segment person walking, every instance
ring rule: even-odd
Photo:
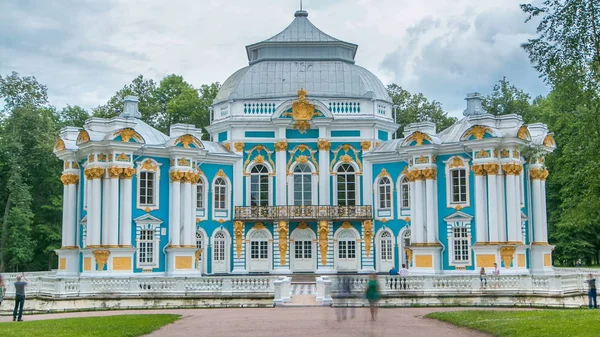
[[[577,267],[580,268],[582,267],[582,261],[580,257],[577,262]]]
[[[22,316],[25,299],[25,287],[27,286],[27,282],[21,280],[23,278],[28,281],[24,274],[17,276],[17,280],[14,284],[15,290],[15,303],[13,313],[13,321],[17,320],[22,322]]]
[[[588,275],[588,279],[585,282],[587,283],[589,288],[588,293],[588,305],[589,309],[593,309],[592,308],[596,309],[598,308],[597,303],[597,295],[596,284],[596,280],[591,273]]]
[[[370,279],[367,285],[366,297],[369,303],[370,310],[371,316],[371,320],[374,321],[376,320],[377,310],[377,305],[380,298],[380,294],[379,287],[376,274],[372,274]]]
[[[480,279],[482,289],[487,287],[487,279],[486,272],[484,267],[483,266],[480,270]]]

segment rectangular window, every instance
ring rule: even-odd
[[[380,184],[379,189],[379,208],[386,209],[390,209],[391,207],[391,185],[387,184]]]
[[[295,257],[296,259],[300,259],[303,258],[302,245],[302,241],[296,241],[295,244]]]
[[[312,258],[312,245],[310,241],[304,241],[304,258],[307,259]]]
[[[140,206],[147,206],[154,205],[154,188],[155,188],[154,184],[155,172],[141,171],[140,176],[139,183],[140,181],[139,192],[139,202]]]
[[[215,245],[214,250],[214,260],[217,261],[225,261],[225,241],[223,240],[215,240],[214,245]]]
[[[347,242],[349,241],[339,241],[338,244],[338,258],[342,259],[346,259],[347,257]]]
[[[266,241],[251,241],[251,259],[267,259],[268,257],[268,242]]]
[[[226,210],[226,186],[216,186],[215,189],[215,209],[220,210]]]
[[[356,242],[354,241],[347,241],[347,248],[348,246],[347,257],[349,259],[355,259],[356,257]]]
[[[457,227],[453,229],[453,239],[454,261],[457,262],[469,262],[469,243],[468,232],[466,227]]]
[[[457,169],[451,171],[451,180],[452,188],[451,186],[452,194],[452,203],[467,203],[467,196],[466,173],[466,169]]]
[[[409,184],[407,183],[402,183],[401,187],[402,201],[402,208],[410,208],[410,195]]]
[[[155,247],[154,246],[155,242],[153,237],[155,232],[152,230],[141,230],[139,235],[139,239],[138,244],[139,244],[138,251],[138,256],[140,265],[150,265],[154,264],[154,251]]]
[[[385,261],[391,261],[392,259],[392,241],[387,239],[385,239],[381,241],[381,259]]]

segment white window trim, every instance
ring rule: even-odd
[[[210,240],[211,244],[210,246],[211,256],[211,274],[214,274],[215,257],[214,250],[214,246],[215,238],[216,234],[220,232],[224,233],[225,239],[224,238],[225,244],[225,262],[226,266],[225,269],[225,273],[230,273],[231,269],[230,260],[231,254],[230,249],[231,251],[231,237],[229,233],[226,229],[218,228],[214,230]]]
[[[212,181],[211,186],[211,197],[210,195],[211,202],[212,220],[231,220],[231,201],[232,187],[230,179],[226,176],[215,176]],[[219,209],[219,211],[223,211],[228,214],[225,216],[219,216],[215,215],[215,183],[218,178],[222,178],[226,183],[226,201],[224,210]]]
[[[296,242],[297,237],[301,232],[305,232],[310,234],[310,239],[312,243],[311,246],[311,251],[313,272],[317,266],[317,255],[319,254],[317,251],[317,237],[315,233],[311,228],[303,229],[296,228],[290,235],[289,253],[290,269],[295,272],[298,268],[296,264],[295,252]],[[305,273],[305,270],[301,271]]]
[[[449,159],[443,162],[445,164],[446,196],[447,208],[453,208],[457,206],[461,206],[463,208],[470,207],[470,202],[471,198],[470,193],[471,184],[470,179],[470,164],[469,166],[470,159],[465,158],[461,156],[451,156]],[[451,171],[455,170],[458,169],[464,169],[466,174],[465,178],[466,186],[466,201],[457,203],[452,201],[452,180]],[[462,166],[449,168],[451,163],[454,157],[458,157],[462,160],[463,164]]]
[[[402,264],[405,264],[407,269],[411,268],[412,261],[405,261],[405,254],[404,249],[406,248],[410,248],[410,241],[408,246],[407,247],[404,243],[404,236],[405,236],[407,232],[411,234],[411,230],[409,226],[405,226],[400,230],[399,234],[396,238],[396,244],[398,248],[398,252],[399,260],[398,267],[401,268]]]
[[[137,209],[141,209],[158,210],[160,206],[160,167],[163,165],[151,158],[144,158],[143,160],[136,162],[136,192],[135,196],[136,200],[136,205]],[[154,173],[154,183],[153,187],[154,193],[154,204],[140,204],[140,192],[141,172],[150,172]],[[155,170],[152,170],[143,168],[143,163],[150,160],[155,168]]]
[[[448,251],[449,255],[448,257],[449,265],[457,267],[463,267],[472,265],[473,257],[472,258],[473,253],[472,238],[472,221],[473,217],[465,213],[458,211],[443,219],[447,225],[447,233]],[[454,261],[454,234],[453,229],[458,227],[465,227],[467,230],[468,252],[468,261]]]
[[[265,228],[258,230],[253,228],[248,231],[246,235],[246,251],[245,249],[246,255],[245,260],[246,266],[246,270],[250,272],[265,272],[262,270],[253,270],[251,260],[251,245],[252,237],[254,233],[264,231],[267,235],[267,251],[268,267],[268,271],[273,271],[273,237],[270,231]]]
[[[144,270],[151,270],[160,267],[159,252],[161,249],[160,244],[161,226],[162,222],[161,220],[151,216],[143,215],[143,216],[133,220],[136,224],[136,268]],[[152,230],[154,233],[154,240],[153,259],[154,263],[150,264],[142,264],[140,261],[140,257],[137,251],[139,248],[140,234],[141,230]]]
[[[389,220],[394,218],[394,185],[395,185],[394,181],[390,175],[385,175],[380,177],[377,177],[374,183],[375,208],[375,219],[380,220],[385,218]],[[381,198],[380,191],[380,183],[383,178],[388,178],[390,183],[389,182],[390,194],[390,208],[381,208],[380,205]],[[388,213],[383,213],[383,215],[380,215],[381,212],[390,212]]]
[[[251,205],[251,169],[258,165],[263,165],[267,168],[268,172],[268,206],[273,206],[273,199],[274,201],[273,194],[274,196],[273,189],[273,169],[270,164],[265,162],[261,163],[257,163],[253,162],[246,168],[245,176],[246,184],[246,205],[249,206]]]
[[[196,207],[196,217],[202,220],[206,220],[208,217],[208,182],[205,176],[204,175],[200,175],[200,177],[199,184],[201,181],[203,185],[202,189],[203,189],[202,197],[203,196],[203,207],[204,208],[200,209]]]
[[[332,175],[333,195],[333,201],[332,205],[337,206],[338,204],[337,173],[339,167],[344,164],[348,164],[353,166],[354,170],[355,178],[355,205],[357,206],[362,205],[361,198],[361,189],[362,183],[361,179],[360,179],[362,175],[358,165],[354,161],[345,163],[340,161],[334,166],[333,171],[336,175]]]
[[[382,267],[382,263],[381,254],[382,251],[381,238],[385,231],[391,235],[390,239],[392,247],[391,248],[392,262],[392,266],[396,266],[395,249],[397,239],[392,231],[388,228],[380,228],[375,237],[376,239],[376,269],[380,272],[387,272],[390,270]]]
[[[318,197],[319,191],[318,180],[319,176],[314,172],[317,172],[316,167],[312,163],[308,162],[303,164],[305,164],[309,166],[311,170],[311,202],[313,206],[318,206]],[[288,186],[288,205],[293,206],[295,201],[294,196],[295,189],[294,182],[294,168],[300,163],[294,162],[290,167],[289,171],[290,173],[287,178]]]
[[[398,179],[395,185],[396,185],[397,197],[397,203],[398,217],[410,217],[411,215],[411,210],[410,205],[411,207],[410,198],[410,182],[409,180],[407,184],[409,188],[409,206],[407,207],[403,207],[402,202],[402,180],[408,177],[404,174],[401,174],[398,178]]]

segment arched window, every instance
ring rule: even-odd
[[[214,210],[227,210],[227,182],[222,178],[217,178],[214,183]]]
[[[250,202],[251,206],[268,206],[269,202],[269,173],[267,167],[264,165],[256,165],[251,169],[250,177],[251,181],[250,184],[250,195],[251,199]]]
[[[293,173],[293,184],[294,192],[293,196],[294,200],[294,205],[299,206],[307,206],[312,205],[312,174],[310,166],[306,164],[299,164],[294,167]]]
[[[400,185],[400,192],[401,208],[410,208],[410,184],[408,179],[406,176],[402,178]]]
[[[390,209],[391,207],[391,182],[389,178],[388,177],[384,177],[379,180],[378,186],[379,206],[380,209]]]
[[[341,164],[337,170],[337,201],[338,205],[343,206],[352,206],[356,205],[356,176],[355,171],[353,166],[349,164]]]
[[[381,235],[380,239],[381,241],[381,249],[380,253],[381,261],[392,261],[393,259],[393,245],[392,236],[388,231],[384,231]]]
[[[213,253],[215,262],[216,261],[225,261],[225,241],[226,239],[224,233],[220,232],[215,235],[213,245],[214,245],[213,249],[214,249]]]

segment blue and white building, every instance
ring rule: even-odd
[[[393,105],[382,82],[370,72],[354,63],[358,45],[336,39],[320,31],[308,19],[307,11],[296,11],[294,21],[278,35],[246,47],[249,65],[235,72],[223,84],[212,106],[211,123],[207,128],[211,141],[201,140],[203,131],[192,125],[174,124],[167,136],[140,120],[136,97],[126,97],[122,114],[112,119],[90,118],[83,128],[64,128],[55,146],[55,153],[65,163],[62,178],[64,185],[62,248],[58,250],[60,276],[197,275],[264,273],[291,273],[382,272],[406,264],[413,274],[478,273],[481,267],[492,268],[496,262],[504,274],[551,273],[551,249],[547,239],[544,156],[556,147],[552,135],[544,124],[525,125],[517,115],[493,116],[483,111],[479,94],[467,94],[465,117],[444,131],[427,121],[405,127],[403,138],[393,137],[398,127],[393,118]]]

